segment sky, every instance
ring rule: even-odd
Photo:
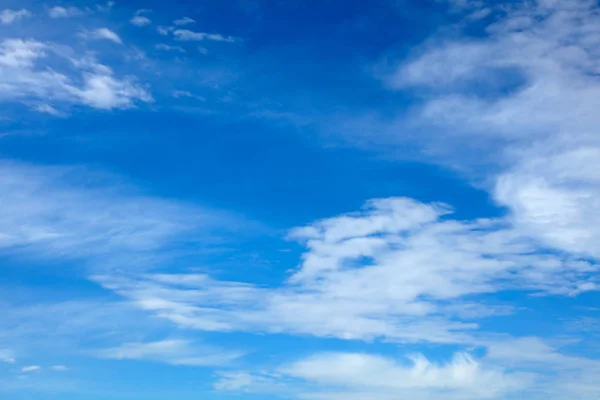
[[[600,4],[595,0],[373,0],[369,1],[309,0],[98,1],[0,0],[0,398],[14,400],[151,400],[157,399],[257,400],[597,400],[600,396],[600,116]]]

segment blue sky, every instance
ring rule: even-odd
[[[600,93],[600,5],[590,0],[484,1],[473,0],[279,1],[185,1],[55,2],[2,0],[0,12],[0,395],[9,399],[161,399],[438,400],[597,399],[600,394],[600,302],[598,273],[600,254],[600,117],[596,109]]]

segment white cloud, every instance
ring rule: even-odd
[[[128,81],[119,80],[109,75],[87,74],[84,77],[84,85],[81,90],[80,95],[82,102],[92,107],[101,109],[122,108],[131,105],[131,99],[138,99],[148,102],[153,100],[144,89],[137,86]]]
[[[152,21],[148,18],[144,16],[140,15],[136,15],[130,19],[130,22],[134,25],[139,26],[139,27],[148,25],[152,23]]]
[[[159,34],[164,36],[169,35],[169,33],[175,28],[171,27],[158,26],[157,29],[157,31]]]
[[[75,7],[68,7],[56,6],[48,9],[48,13],[51,18],[66,18],[75,17],[83,15],[83,11]]]
[[[230,219],[222,213],[185,205],[178,202],[145,196],[137,193],[135,189],[125,187],[122,178],[104,176],[96,172],[73,167],[43,167],[3,161],[0,166],[0,199],[3,205],[0,209],[0,251],[24,254],[33,257],[71,258],[88,260],[94,267],[111,268],[115,262],[124,265],[152,266],[161,260],[161,251],[172,250],[179,243],[187,243],[201,240],[203,233]],[[169,258],[177,257],[175,253],[170,251]]]
[[[0,94],[0,101],[43,102],[40,111],[50,112],[50,108],[58,110],[57,105],[66,104],[85,105],[100,109],[125,108],[133,106],[136,101],[149,102],[152,98],[145,88],[136,83],[133,78],[117,78],[110,67],[99,63],[88,56],[80,59],[70,56],[65,56],[65,52],[57,51],[58,45],[30,40],[6,39],[0,43],[0,86],[2,90]],[[56,60],[65,61],[74,66],[73,70],[66,67],[60,72],[45,66],[45,62],[50,62]]]
[[[187,340],[163,340],[158,342],[136,343],[128,343],[116,348],[107,349],[98,351],[96,355],[101,358],[125,360],[124,359],[157,361],[175,365],[202,366],[214,366],[225,365],[242,356],[243,352],[235,352],[207,347],[197,346]]]
[[[7,25],[18,21],[24,18],[32,16],[31,14],[27,9],[13,10],[9,9],[5,9],[0,12],[0,23]]]
[[[485,163],[495,172],[485,179],[495,200],[510,210],[512,221],[522,233],[538,239],[556,249],[599,259],[600,228],[593,221],[600,220],[600,136],[598,132],[600,116],[595,108],[600,94],[600,83],[597,78],[600,67],[600,7],[593,1],[566,0],[561,2],[543,1],[526,2],[506,7],[497,14],[505,14],[487,26],[485,35],[475,38],[433,39],[407,61],[400,62],[395,72],[386,76],[385,81],[390,87],[406,90],[427,91],[427,96],[419,111],[408,121],[403,121],[404,126],[416,127],[422,132],[435,132],[438,136],[426,138],[429,153],[442,155],[440,160],[468,171],[470,166]],[[469,155],[485,152],[489,157],[475,159]]]
[[[107,1],[106,3],[102,4],[96,4],[96,9],[101,12],[110,12],[112,9],[115,3],[115,1]]]
[[[228,36],[224,36],[220,34],[214,34],[198,32],[194,32],[189,30],[178,29],[172,32],[176,40],[187,41],[201,41],[205,40],[221,42],[234,42],[238,40],[234,37]]]
[[[207,100],[204,97],[196,95],[187,91],[177,90],[176,90],[172,92],[173,97],[178,98],[183,98],[181,97],[188,98],[192,98],[198,100],[203,101]]]
[[[64,115],[55,108],[47,104],[41,104],[36,106],[32,109],[41,113],[44,113],[56,116],[59,116]]]
[[[183,17],[183,18],[173,21],[174,24],[180,26],[187,25],[193,23],[197,22],[196,21],[188,17]]]
[[[132,300],[139,306],[186,328],[214,331],[245,330],[267,332],[283,332],[350,339],[372,339],[376,337],[405,341],[424,340],[443,343],[462,343],[474,340],[472,334],[477,327],[468,317],[496,313],[495,307],[479,307],[473,315],[473,306],[462,298],[484,293],[493,293],[511,289],[570,295],[589,288],[590,274],[598,269],[586,261],[542,253],[533,241],[513,230],[508,222],[501,220],[456,221],[448,217],[450,210],[444,205],[427,205],[403,197],[371,201],[362,211],[316,222],[312,225],[291,231],[292,237],[304,241],[307,247],[299,268],[281,288],[268,289],[242,283],[216,281],[204,275],[145,275],[141,277],[103,276],[94,278],[104,286]]]
[[[26,366],[21,368],[21,372],[33,372],[41,370],[41,368],[40,366],[32,365],[30,366]]]
[[[85,30],[79,33],[80,36],[87,39],[100,40],[108,40],[119,44],[123,43],[120,37],[116,33],[112,31],[107,28],[103,27],[104,28],[100,28],[93,30]]]
[[[457,353],[450,362],[443,364],[436,364],[419,354],[412,355],[405,361],[364,353],[320,353],[280,367],[269,373],[263,374],[243,372],[231,373],[224,373],[215,384],[215,389],[224,391],[260,393],[280,393],[287,397],[313,399],[346,398],[361,399],[381,398],[385,399],[408,398],[415,398],[428,400],[500,398],[526,388],[532,381],[533,375],[525,372],[507,372],[503,368],[483,362],[465,353]]]
[[[66,366],[62,365],[53,365],[55,366],[51,366],[51,369],[55,371],[65,371],[69,369]]]
[[[0,362],[8,363],[13,365],[16,361],[12,352],[7,349],[4,349],[0,348]]]
[[[456,391],[474,398],[496,398],[506,392],[522,388],[527,382],[527,378],[518,374],[508,374],[500,369],[484,366],[467,354],[457,354],[450,363],[443,365],[433,364],[421,355],[411,356],[411,365],[402,365],[391,359],[365,354],[330,353],[315,356],[294,363],[281,369],[284,374],[319,384],[334,387],[340,387],[350,392],[358,392],[375,393],[381,391],[397,394],[422,389],[443,389],[444,394],[439,397],[452,396]]]
[[[173,46],[161,43],[155,46],[157,50],[174,51],[184,53],[185,51],[182,47],[178,46]]]

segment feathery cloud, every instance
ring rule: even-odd
[[[189,25],[187,24],[195,23],[196,21],[188,17],[183,17],[183,18],[173,21],[174,24],[180,26]]]
[[[198,32],[194,32],[189,30],[184,30],[178,29],[172,32],[176,40],[185,41],[203,41],[205,40],[221,42],[235,42],[238,40],[236,38],[229,36],[224,36],[220,34],[214,34]]]
[[[75,7],[68,7],[56,6],[48,9],[48,15],[52,18],[67,18],[80,16],[84,14],[83,11]]]
[[[119,44],[123,43],[120,37],[114,32],[107,28],[103,27],[104,28],[100,28],[93,30],[84,30],[79,33],[80,36],[86,39],[97,40],[108,40]]]

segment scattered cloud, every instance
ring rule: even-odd
[[[22,251],[41,257],[95,259],[99,267],[103,264],[107,267],[115,257],[128,264],[135,263],[136,258],[150,265],[160,259],[158,252],[181,240],[185,242],[200,240],[200,231],[216,226],[217,221],[224,222],[230,218],[222,213],[137,194],[133,188],[123,187],[116,176],[113,184],[90,172],[74,167],[43,167],[5,161],[0,162],[0,186],[3,206],[0,212],[0,251]],[[88,185],[76,185],[79,180],[87,181]]]
[[[183,53],[186,52],[182,47],[178,46],[173,46],[161,43],[155,46],[155,48],[159,50],[170,51],[174,51]]]
[[[235,42],[238,40],[236,38],[229,36],[224,36],[220,34],[214,34],[198,32],[195,32],[187,30],[178,29],[172,32],[176,40],[185,41],[203,41],[205,40],[221,42]]]
[[[130,19],[130,22],[134,25],[139,26],[139,27],[148,25],[152,23],[152,21],[147,17],[143,15],[143,14],[151,12],[151,10],[147,9],[140,9],[136,11],[134,16]]]
[[[12,364],[14,364],[16,361],[14,357],[12,352],[7,349],[4,349],[0,348],[0,362]]]
[[[101,12],[110,12],[115,4],[115,1],[107,1],[106,3],[102,4],[96,4],[96,9]]]
[[[416,398],[430,400],[453,399],[497,399],[521,390],[531,383],[534,375],[526,372],[510,371],[464,353],[457,353],[449,362],[437,364],[420,354],[411,355],[405,360],[398,360],[383,356],[363,353],[319,353],[265,373],[235,372],[223,373],[214,388],[221,391],[273,394],[277,393],[285,397],[313,399],[340,399],[344,398],[361,399],[380,398],[384,399],[407,398]]]
[[[171,27],[159,26],[157,27],[157,31],[159,34],[164,36],[169,35],[170,32],[175,28]]]
[[[207,100],[204,97],[193,94],[187,91],[177,90],[176,90],[172,92],[173,97],[178,98],[184,97],[185,98],[191,98],[203,101]]]
[[[407,395],[412,398],[441,399],[452,398],[458,394],[465,398],[497,398],[515,390],[522,389],[529,381],[527,374],[508,373],[499,368],[482,365],[468,354],[457,353],[450,363],[443,365],[435,365],[421,355],[413,355],[409,365],[403,365],[392,359],[365,354],[339,353],[332,353],[313,356],[282,368],[281,372],[291,377],[303,380],[329,388],[341,390],[342,393],[363,393],[366,399],[370,393],[383,393],[389,396]],[[443,391],[436,396],[435,390]]]
[[[103,27],[104,28],[100,28],[93,30],[85,30],[80,32],[79,35],[84,38],[94,40],[108,40],[119,44],[123,43],[120,37],[116,33],[112,31],[107,28]]]
[[[65,104],[79,104],[101,109],[124,108],[133,106],[136,101],[147,102],[153,101],[151,95],[131,78],[117,78],[110,67],[99,63],[88,55],[78,59],[61,51],[57,51],[57,45],[32,40],[6,39],[0,43],[0,85],[3,89],[0,95],[0,100],[25,102],[40,101],[44,103],[38,111],[51,112],[50,107],[57,109],[56,105]],[[61,72],[40,65],[52,60],[67,61],[68,63]],[[67,68],[70,63],[75,69]]]
[[[35,372],[41,370],[41,368],[40,366],[32,365],[30,366],[26,366],[21,368],[21,372],[27,373],[28,372]]]
[[[98,351],[96,355],[101,358],[114,359],[146,360],[166,363],[174,365],[201,366],[220,366],[225,365],[243,356],[243,352],[233,352],[207,347],[197,346],[187,340],[162,340],[164,341],[141,343],[128,343],[116,348],[107,349]]]
[[[98,276],[94,278],[105,287],[115,291],[139,306],[186,328],[214,331],[240,330],[278,333],[309,334],[315,336],[370,340],[378,336],[397,341],[426,341],[442,343],[463,343],[475,340],[472,334],[478,325],[468,320],[473,308],[463,297],[515,289],[569,296],[592,288],[587,285],[596,266],[588,262],[559,255],[546,254],[531,240],[512,229],[509,222],[502,220],[457,221],[449,218],[450,209],[443,205],[430,205],[404,198],[372,200],[359,212],[326,219],[291,232],[291,237],[303,242],[307,247],[299,267],[283,287],[268,289],[244,283],[216,281],[205,275]],[[455,302],[453,307],[446,307],[449,301]],[[476,315],[485,313],[480,306]],[[488,313],[496,313],[493,306]]]
[[[152,23],[152,21],[148,18],[144,16],[138,15],[136,15],[130,19],[130,22],[134,25],[139,26],[139,27],[148,25]]]
[[[83,11],[75,7],[68,7],[56,6],[48,9],[48,15],[52,18],[67,18],[80,16],[84,14]]]
[[[56,116],[60,116],[63,115],[62,113],[55,108],[47,104],[42,104],[34,107],[33,109],[41,113],[44,113]]]
[[[15,10],[5,9],[0,12],[0,23],[7,25],[11,24],[20,20],[32,16],[31,12],[25,9]]]
[[[424,144],[429,154],[436,154],[438,162],[447,163],[467,171],[480,170],[482,162],[494,174],[486,177],[486,184],[498,204],[510,210],[512,220],[523,233],[536,238],[553,248],[594,258],[600,257],[597,244],[600,239],[598,224],[589,223],[600,218],[600,143],[598,131],[600,120],[594,102],[600,95],[600,84],[597,79],[600,63],[598,40],[600,36],[600,7],[593,1],[568,0],[563,2],[547,1],[524,2],[506,7],[486,27],[482,35],[477,37],[455,35],[450,38],[434,38],[413,53],[413,57],[399,61],[392,73],[385,75],[384,82],[390,88],[427,94],[415,113],[395,125],[418,127],[420,132],[433,132]],[[489,157],[475,159],[468,155],[486,151]],[[472,2],[454,1],[456,6],[469,6]],[[391,139],[398,130],[392,129]],[[478,149],[472,152],[464,149]]]
[[[69,369],[66,366],[62,365],[53,365],[55,366],[51,366],[51,369],[55,371],[65,371]]]
[[[178,26],[182,26],[187,25],[193,23],[197,22],[196,21],[188,17],[183,17],[183,18],[173,21],[174,24]]]

